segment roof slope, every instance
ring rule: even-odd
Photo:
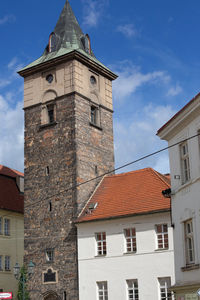
[[[174,115],[159,129],[158,128],[157,135],[158,135],[162,132],[164,128],[165,128],[175,119],[183,112],[193,103],[197,100],[200,95],[200,93],[199,93],[194,97],[183,107]]]
[[[170,210],[170,199],[166,198],[162,195],[162,190],[170,188],[169,178],[166,177],[151,168],[146,168],[139,170],[121,174],[104,177],[101,183],[82,212],[77,221],[78,223],[82,222],[113,218],[118,217],[135,215],[140,214],[153,213],[153,212]],[[98,203],[97,207],[93,210],[88,209],[94,203]]]
[[[13,169],[11,169],[5,166],[1,165],[0,166],[0,174],[3,175],[4,175],[16,178],[17,176],[24,177],[24,174],[23,173]]]
[[[54,30],[54,32],[58,38],[57,49],[61,48],[75,48],[73,47],[79,48],[84,50],[83,44],[81,41],[82,36],[83,38],[83,33],[79,25],[70,5],[68,1],[69,0],[67,0],[62,11],[59,19]]]
[[[23,176],[23,173],[17,171],[12,169],[10,169],[4,166],[0,165],[0,209],[4,209],[16,212],[23,213],[24,209],[24,197],[20,192],[16,183],[16,177],[19,176]]]

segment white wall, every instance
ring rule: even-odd
[[[97,299],[97,292],[96,281],[108,281],[108,300],[127,299],[126,279],[138,279],[139,293],[140,300],[155,300],[159,299],[158,282],[157,277],[171,277],[172,284],[174,284],[174,271],[173,262],[174,258],[173,251],[172,227],[168,228],[169,238],[169,250],[156,250],[157,246],[156,241],[155,224],[160,224],[167,223],[170,227],[170,217],[169,213],[164,213],[160,214],[156,214],[105,221],[93,222],[77,225],[78,229],[78,244],[79,266],[79,282],[80,300],[93,300]],[[136,227],[137,251],[135,254],[125,254],[125,243],[123,229],[132,227]],[[106,231],[107,251],[106,257],[95,257],[96,253],[96,246],[95,233]]]
[[[193,220],[193,224],[195,248],[195,264],[200,264],[200,203],[199,199],[200,191],[200,157],[198,137],[196,137],[188,141],[188,146],[190,165],[190,170],[191,180],[183,185],[181,179],[174,179],[174,175],[181,175],[180,154],[180,150],[178,145],[169,149],[171,179],[171,186],[173,195],[172,198],[172,210],[173,222],[175,225],[174,233],[175,259],[175,264],[176,284],[181,284],[199,282],[200,274],[200,269],[182,272],[181,268],[186,266],[184,234],[184,221],[191,219]],[[171,145],[196,134],[200,128],[200,118],[198,115],[196,118],[192,117],[185,124],[183,123],[182,127],[174,137],[169,140],[169,145]]]

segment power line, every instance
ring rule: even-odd
[[[67,192],[83,185],[110,174],[115,172],[126,167],[141,161],[145,159],[155,155],[169,149],[178,145],[194,138],[200,135],[200,133],[199,133],[192,136],[166,147],[151,153],[133,161],[116,168],[110,171],[108,171],[100,175],[88,180],[81,183],[75,185],[69,188],[63,190],[55,194],[39,200],[36,202],[26,205],[26,208],[37,204],[48,199],[50,199],[59,195],[65,192]]]

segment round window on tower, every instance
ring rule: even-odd
[[[48,74],[46,77],[46,80],[49,81],[47,82],[51,84],[53,81],[53,75],[52,74]]]
[[[91,76],[90,79],[91,84],[94,85],[96,84],[96,78],[93,76]]]

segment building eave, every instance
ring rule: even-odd
[[[85,220],[75,221],[75,224],[79,224],[95,222],[101,221],[105,221],[125,218],[141,216],[150,215],[161,213],[165,213],[170,212],[170,208],[166,208],[168,209],[157,210],[145,212],[137,213],[134,214],[134,213],[123,215],[116,216],[102,217],[97,218],[89,220]]]
[[[187,124],[189,124],[191,120],[189,119],[193,118],[199,114],[200,110],[200,93],[199,93],[191,100],[180,110],[167,122],[157,131],[157,135],[163,140],[167,140],[167,141],[171,138],[179,131],[184,128]]]

